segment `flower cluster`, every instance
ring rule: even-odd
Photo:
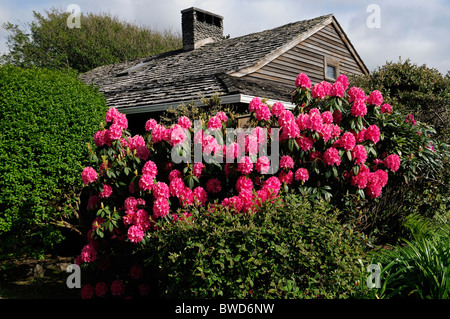
[[[378,198],[388,181],[388,172],[398,172],[401,163],[400,156],[388,153],[383,160],[377,157],[376,147],[382,138],[379,123],[373,123],[370,117],[376,107],[388,117],[393,107],[384,103],[380,91],[374,91],[367,97],[362,89],[350,86],[347,77],[341,74],[334,84],[325,81],[312,85],[308,75],[301,73],[296,80],[295,109],[288,109],[280,101],[270,105],[256,97],[249,103],[249,110],[257,125],[243,136],[236,135],[232,141],[217,137],[214,133],[225,135],[225,130],[232,122],[232,118],[223,112],[218,112],[202,123],[202,128],[194,130],[191,119],[182,115],[174,125],[167,127],[150,118],[145,125],[146,134],[131,136],[128,131],[126,117],[113,108],[108,111],[105,118],[106,126],[94,135],[98,171],[94,165],[85,168],[81,174],[83,183],[93,190],[87,209],[97,212],[97,218],[88,234],[89,243],[82,249],[78,263],[91,263],[98,260],[107,249],[100,249],[96,239],[110,239],[133,246],[145,243],[147,232],[155,231],[168,222],[188,222],[204,209],[220,205],[236,213],[249,214],[257,213],[265,203],[279,196],[286,189],[308,189],[330,184],[337,189],[344,186],[356,192],[363,190],[366,195],[373,199]],[[84,286],[82,294],[88,296],[123,296],[126,290],[124,281],[117,278],[110,285]],[[191,151],[200,148],[203,156],[214,155],[214,162],[173,161],[173,149],[191,158]],[[273,146],[272,132],[279,132],[280,148],[274,151],[279,161],[278,170],[271,171],[274,153],[268,156],[268,146]],[[186,149],[174,147],[193,146]],[[134,268],[133,277],[139,272]]]

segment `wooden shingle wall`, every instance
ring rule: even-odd
[[[273,81],[293,88],[297,75],[302,72],[307,74],[311,80],[313,84],[326,80],[331,81],[325,78],[325,63],[338,63],[339,74],[363,74],[364,72],[359,65],[344,41],[340,36],[333,24],[329,24],[316,33],[281,55],[258,70],[243,77],[250,79],[261,79]]]

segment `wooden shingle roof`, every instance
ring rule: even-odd
[[[195,50],[189,51],[177,50],[146,58],[100,67],[80,75],[80,79],[89,84],[94,82],[105,96],[110,107],[129,109],[133,107],[151,109],[152,105],[168,105],[172,103],[186,102],[219,93],[223,95],[238,93],[289,101],[289,92],[275,84],[264,81],[246,80],[233,76],[244,70],[254,67],[284,48],[290,43],[306,37],[320,27],[335,18],[331,15],[326,15],[316,18],[292,23],[273,29],[207,44]]]

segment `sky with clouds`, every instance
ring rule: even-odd
[[[429,67],[435,68],[445,75],[450,68],[450,0],[367,0],[343,0],[339,1],[325,0],[306,1],[302,0],[95,0],[0,0],[0,25],[7,21],[20,25],[33,20],[33,11],[43,12],[53,7],[65,10],[71,4],[77,4],[83,12],[109,13],[129,22],[161,30],[170,29],[181,34],[181,10],[194,6],[224,16],[224,34],[234,37],[277,27],[288,23],[332,13],[337,19],[368,68],[372,70],[388,61],[397,61],[401,55],[403,61],[407,58],[419,65],[425,64]],[[7,52],[5,29],[0,28],[0,52]],[[370,4],[376,4],[376,10],[371,10]],[[373,23],[379,22],[379,27]]]

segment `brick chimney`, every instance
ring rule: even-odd
[[[208,43],[220,41],[223,39],[223,17],[219,15],[212,13],[193,7],[181,11],[182,17],[182,28],[183,48],[187,51],[196,49]]]

